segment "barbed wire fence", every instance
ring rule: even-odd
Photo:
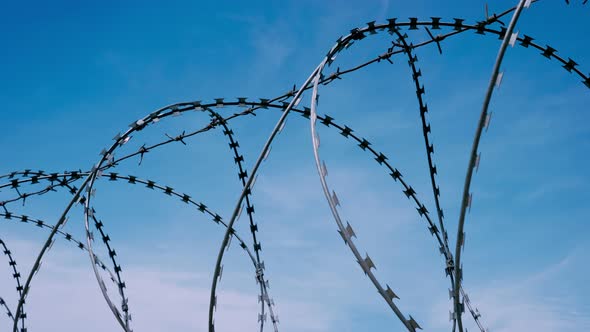
[[[100,159],[88,170],[73,170],[56,173],[26,170],[0,175],[0,190],[10,193],[0,201],[0,217],[7,221],[15,221],[46,230],[49,234],[30,271],[22,275],[5,238],[0,238],[0,245],[8,261],[19,301],[12,305],[0,297],[0,303],[13,323],[12,332],[27,332],[26,299],[35,275],[39,272],[44,258],[57,238],[63,239],[87,253],[103,296],[114,317],[125,332],[132,332],[131,302],[127,297],[122,265],[117,261],[117,253],[107,231],[107,223],[102,221],[92,203],[97,193],[95,186],[98,179],[141,186],[186,203],[223,228],[225,233],[218,252],[210,292],[208,326],[210,332],[215,331],[215,309],[217,305],[217,289],[222,277],[224,254],[234,239],[252,263],[259,294],[258,326],[262,332],[269,316],[274,332],[279,331],[279,318],[276,313],[274,299],[270,296],[261,243],[257,237],[258,227],[255,216],[253,190],[260,166],[269,156],[272,144],[284,128],[289,114],[294,112],[310,122],[315,163],[324,194],[340,235],[362,269],[382,298],[408,331],[421,329],[419,320],[402,311],[403,304],[393,287],[380,281],[374,273],[376,264],[368,254],[363,255],[355,242],[356,234],[351,224],[342,220],[339,197],[328,184],[328,168],[320,153],[320,138],[317,128],[318,123],[342,135],[346,140],[358,146],[368,158],[374,159],[391,177],[401,191],[414,205],[444,260],[444,272],[450,283],[449,295],[452,302],[450,317],[452,331],[467,331],[463,326],[463,315],[466,309],[481,332],[487,331],[481,315],[462,285],[463,271],[461,256],[465,240],[465,220],[472,203],[471,185],[473,173],[479,166],[481,155],[479,149],[480,138],[490,124],[491,114],[489,106],[494,89],[499,86],[504,73],[500,69],[504,55],[510,46],[518,46],[532,50],[577,76],[586,87],[590,89],[590,75],[585,75],[571,58],[558,55],[555,48],[536,43],[532,37],[514,32],[519,16],[536,1],[520,0],[517,6],[496,14],[488,15],[485,20],[468,25],[464,19],[443,20],[437,16],[423,21],[413,17],[406,20],[391,18],[384,23],[370,22],[339,38],[320,63],[302,84],[277,97],[253,100],[245,97],[230,101],[220,97],[210,102],[194,101],[177,103],[161,108],[130,124],[128,129],[114,137],[111,145],[100,152]],[[450,244],[441,204],[436,165],[424,85],[420,82],[421,72],[416,50],[434,44],[442,55],[445,41],[471,31],[481,36],[494,36],[501,42],[482,107],[466,172],[454,253]],[[407,60],[416,94],[418,111],[423,135],[435,212],[434,218],[414,189],[385,154],[375,149],[370,141],[356,134],[352,127],[337,122],[331,115],[318,115],[319,89],[366,67],[384,61],[391,63],[396,56]],[[121,163],[134,159],[141,165],[152,151],[177,143],[186,145],[197,135],[216,129],[221,130],[228,144],[242,188],[229,220],[223,220],[219,213],[211,210],[206,204],[169,186],[132,175],[121,175],[114,171]],[[279,119],[251,169],[247,169],[237,136],[230,126],[232,120],[246,117],[267,109],[282,112]],[[144,144],[135,152],[120,155],[119,150],[138,132],[156,126],[162,120],[195,112],[209,116],[209,123],[199,130],[181,133],[151,145]],[[55,224],[30,216],[13,212],[12,205],[25,205],[27,198],[59,190],[67,191],[72,197]],[[384,53],[354,67],[327,72],[336,61],[337,56],[365,39],[378,34],[388,34],[394,39]],[[64,230],[73,206],[82,206],[84,213],[85,239],[78,239]],[[249,224],[251,241],[239,235],[234,226],[245,208]],[[97,236],[107,249],[109,257],[105,260],[95,253],[94,243]],[[430,38],[416,43],[407,34],[414,30],[424,30]],[[311,90],[310,106],[299,107],[304,93]],[[220,109],[236,107],[246,109],[229,115]],[[107,291],[110,286],[119,293],[119,300],[112,299]],[[103,271],[110,278],[111,286],[103,280]],[[501,20],[511,15],[509,25]]]

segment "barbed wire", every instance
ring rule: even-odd
[[[524,8],[528,8],[531,4],[531,0],[520,0],[511,20],[504,34],[502,42],[495,62],[490,80],[485,96],[481,113],[476,131],[468,165],[462,198],[457,234],[455,252],[455,284],[453,289],[454,313],[461,331],[462,327],[461,315],[464,310],[464,303],[461,302],[460,295],[461,281],[463,277],[463,268],[461,264],[461,255],[465,242],[465,235],[464,228],[467,209],[471,207],[472,201],[472,194],[470,191],[470,186],[474,170],[479,163],[479,158],[478,147],[484,128],[489,125],[490,117],[488,110],[492,95],[495,86],[499,86],[504,74],[499,71],[508,46],[513,45],[517,39],[518,33],[512,33],[515,27],[521,13]],[[474,311],[469,308],[472,313]]]
[[[0,298],[0,304],[6,311],[7,316],[11,319],[14,319],[12,312],[8,306],[5,300],[1,297]]]
[[[20,280],[21,275],[17,268],[17,264],[15,259],[13,258],[12,253],[8,248],[5,242],[0,238],[0,245],[2,248],[3,253],[8,259],[8,263],[13,272],[12,277],[14,278],[16,285],[16,290],[19,297],[22,295],[23,286],[21,284],[21,278]],[[25,324],[26,314],[20,314],[21,322],[21,332],[26,332]],[[0,298],[0,304],[4,306],[7,311],[7,314],[9,317],[14,319],[12,313],[2,298]]]
[[[388,157],[372,148],[370,142],[354,133],[354,129],[346,125],[339,125],[335,119],[328,115],[318,117],[327,128],[334,129],[345,137],[350,138],[357,143],[359,148],[363,151],[369,152],[375,160],[381,160],[380,164],[384,165],[394,180],[400,179],[404,193],[410,193],[417,205],[417,209],[424,206],[419,200],[414,192],[413,188],[404,181],[400,172],[387,161]],[[45,180],[51,182],[54,188],[57,186],[67,186],[70,181],[74,181],[90,174],[89,172],[84,172],[74,171],[61,174],[54,173],[39,177],[39,174],[46,174],[43,172],[38,172],[28,177],[23,176],[18,183],[24,183],[28,181],[37,182]],[[129,176],[129,184],[141,183],[145,182],[148,188],[153,188],[156,182],[152,181],[143,181],[134,176]],[[444,246],[438,234],[437,228],[427,216],[430,224],[429,229],[432,234],[436,234],[438,239],[442,254]],[[115,173],[106,174],[104,172],[101,177],[107,177],[112,181],[124,178]],[[300,113],[303,118],[309,119],[310,112],[307,108],[303,110],[295,109],[292,111]],[[281,110],[283,106],[280,104],[267,104],[266,107]],[[169,194],[174,192],[174,189],[167,187],[160,187],[164,192]],[[7,201],[13,202],[28,196],[21,193],[19,197]],[[23,174],[32,174],[29,172],[26,171],[22,172],[15,172],[14,175]],[[226,106],[218,103],[215,107],[220,108]],[[68,187],[71,194],[75,192],[74,188]],[[229,143],[232,146],[236,146],[235,140]],[[241,159],[238,154],[237,160]],[[227,127],[223,132],[227,132]]]
[[[478,145],[483,129],[489,125],[491,114],[488,109],[494,86],[499,84],[503,74],[498,70],[508,45],[539,50],[544,58],[557,60],[567,72],[576,74],[585,86],[590,88],[590,75],[585,75],[573,59],[558,56],[555,47],[538,45],[531,36],[512,33],[521,11],[537,1],[520,0],[518,5],[498,14],[486,15],[485,19],[472,25],[465,24],[463,18],[445,22],[438,16],[424,22],[412,17],[404,23],[393,18],[382,24],[370,21],[366,26],[353,29],[346,35],[339,38],[324,58],[298,90],[295,86],[286,93],[275,98],[250,101],[242,97],[230,102],[220,98],[208,103],[197,101],[178,103],[164,107],[130,124],[130,128],[114,137],[114,143],[100,152],[101,157],[89,171],[71,171],[60,173],[26,170],[0,175],[0,189],[10,188],[17,196],[0,201],[3,212],[0,216],[7,220],[17,220],[46,229],[50,232],[23,285],[10,251],[4,241],[0,240],[14,273],[19,299],[14,313],[1,297],[0,302],[13,322],[13,332],[17,332],[17,323],[21,320],[21,332],[26,332],[24,305],[33,277],[39,270],[44,256],[51,248],[57,235],[87,252],[103,296],[117,321],[124,331],[131,332],[129,306],[125,291],[126,285],[121,276],[122,268],[115,258],[117,254],[105,229],[105,223],[99,219],[91,201],[96,194],[95,182],[100,178],[107,178],[111,181],[125,180],[129,184],[144,184],[146,189],[159,189],[163,194],[176,197],[211,217],[214,222],[225,227],[214,270],[209,305],[209,332],[215,331],[214,314],[217,304],[217,288],[222,275],[224,254],[230,246],[231,239],[236,239],[252,261],[260,291],[259,300],[261,305],[258,322],[262,332],[266,318],[265,307],[268,308],[274,331],[278,332],[278,317],[273,310],[274,302],[269,295],[264,263],[261,257],[262,246],[256,235],[259,229],[254,217],[252,191],[260,166],[269,156],[272,144],[284,128],[290,112],[298,113],[310,121],[314,157],[323,191],[341,236],[364,272],[386,302],[408,331],[415,331],[422,328],[411,315],[405,316],[394,301],[399,298],[389,285],[379,282],[374,272],[375,264],[368,254],[362,256],[354,240],[356,234],[348,221],[345,226],[339,213],[340,199],[327,183],[328,168],[319,155],[320,141],[316,126],[318,120],[327,128],[335,129],[345,138],[349,138],[387,170],[392,179],[402,186],[402,192],[413,201],[420,216],[426,220],[429,232],[435,237],[439,250],[445,261],[445,274],[451,282],[450,296],[453,301],[452,330],[464,331],[462,317],[466,305],[474,321],[482,332],[486,331],[479,311],[471,302],[462,285],[463,273],[461,255],[465,241],[465,215],[472,203],[472,195],[469,190],[473,171],[479,165],[480,155]],[[418,58],[414,51],[424,46],[436,45],[439,53],[443,54],[442,41],[471,30],[478,35],[496,35],[502,42],[486,94],[469,161],[461,207],[454,257],[451,253],[440,198],[440,188],[436,180],[438,171],[434,162],[434,145],[431,138],[432,128],[427,118],[428,108],[424,100],[425,89],[420,80],[423,72],[417,67]],[[422,203],[413,187],[403,178],[400,170],[392,166],[385,154],[376,150],[368,140],[356,134],[350,126],[337,124],[332,116],[318,116],[319,86],[326,86],[348,74],[383,61],[392,63],[393,56],[406,54],[415,88],[434,204],[437,212],[438,226],[431,218],[426,205]],[[220,215],[209,210],[205,204],[195,201],[187,194],[180,193],[169,186],[162,186],[151,180],[143,180],[135,176],[122,176],[114,172],[104,173],[136,155],[141,166],[145,154],[175,142],[186,144],[188,139],[217,127],[221,129],[228,142],[242,188],[229,221],[224,222]],[[245,156],[239,149],[238,137],[228,124],[230,120],[254,114],[260,109],[274,109],[283,112],[250,171],[244,165]],[[138,132],[166,118],[188,114],[191,110],[208,113],[212,121],[203,128],[173,136],[166,134],[167,139],[151,145],[144,144],[136,151],[115,159],[115,154]],[[9,205],[20,201],[24,207],[27,198],[43,196],[62,187],[73,195],[55,225],[7,210]],[[335,62],[338,55],[367,37],[385,32],[396,38],[383,54],[355,66],[325,75],[323,71]],[[83,207],[86,245],[63,230],[73,206],[78,204]],[[253,252],[237,233],[234,227],[245,207],[248,216]],[[112,272],[95,253],[93,248],[94,234],[90,229],[91,223],[107,249],[113,268]],[[105,283],[97,269],[105,270],[121,296],[121,305],[117,306],[109,297]],[[409,32],[423,28],[431,39],[414,44],[403,28]],[[224,117],[215,110],[228,106],[245,107],[246,110]],[[297,108],[304,92],[312,90],[310,107]],[[34,185],[45,181],[49,183],[44,189],[28,191],[18,189],[25,184]],[[451,27],[451,32],[434,36],[431,30],[440,30]],[[512,18],[507,28],[501,19],[511,13]],[[494,23],[500,27],[491,28]]]

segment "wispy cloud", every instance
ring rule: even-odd
[[[247,16],[229,13],[222,15],[228,19],[246,25],[249,45],[251,46],[247,56],[250,60],[250,63],[246,64],[249,68],[248,72],[250,77],[255,80],[261,77],[267,77],[275,74],[282,69],[285,64],[296,48],[296,39],[289,24],[282,17],[278,18],[267,18],[261,15],[253,15]]]
[[[489,330],[502,332],[515,331],[553,331],[586,330],[590,327],[590,314],[584,312],[571,307],[574,302],[572,296],[563,297],[556,294],[556,285],[562,280],[572,267],[582,263],[583,257],[578,250],[574,250],[560,260],[537,272],[520,277],[510,276],[502,280],[497,280],[486,285],[481,285],[468,290],[472,301],[481,311],[484,324]],[[440,313],[450,309],[447,301],[438,303],[433,306],[429,322],[434,326],[443,330],[450,324]],[[468,311],[463,319],[470,325],[474,325]],[[475,326],[468,330],[476,330]]]
[[[81,255],[73,261],[62,258],[73,257],[71,250],[66,251],[60,249],[53,251],[47,263],[36,277],[27,300],[28,324],[31,330],[60,331],[76,331],[82,328],[86,331],[109,331],[119,329],[100,292],[90,267],[79,263],[86,258],[83,252],[74,251]],[[196,272],[166,270],[150,267],[131,266],[124,271],[132,316],[134,329],[144,331],[184,330],[199,331],[207,331],[207,319],[210,291],[209,287],[210,275]],[[215,314],[218,330],[229,331],[256,330],[259,307],[255,287],[250,287],[250,291],[236,290],[222,286],[218,294],[218,307]],[[281,299],[278,312],[289,312],[289,315],[281,319],[284,330],[302,330],[318,331],[329,329],[330,317],[326,315],[318,315],[319,309],[312,304],[295,300]],[[35,251],[35,244],[23,240],[14,247],[31,254]],[[0,272],[4,276],[8,274],[7,267],[4,263],[0,268]],[[112,297],[115,304],[119,303],[118,293],[113,292]],[[107,278],[107,287],[113,288]]]

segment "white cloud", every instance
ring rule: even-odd
[[[503,280],[499,280],[467,290],[473,303],[481,312],[484,326],[494,332],[523,331],[535,331],[539,332],[581,330],[588,330],[590,326],[590,315],[575,309],[571,304],[576,303],[571,296],[563,297],[553,294],[559,281],[568,273],[567,269],[582,263],[583,257],[574,251],[559,261],[537,272],[519,278],[513,275],[507,277]],[[443,331],[451,325],[444,315],[440,315],[451,308],[448,301],[441,301],[431,307],[430,324]],[[465,313],[463,321],[470,330],[477,330],[469,313]]]
[[[65,251],[61,248],[51,252],[39,274],[35,277],[27,300],[28,326],[31,331],[100,331],[114,331],[120,329],[107,306],[98,287],[91,269],[88,265],[81,265],[87,255],[70,250]],[[157,269],[145,267],[129,267],[124,271],[134,330],[149,332],[175,330],[207,331],[208,311],[210,291],[210,276],[198,272],[180,271],[163,272]],[[217,331],[232,331],[257,330],[257,316],[259,312],[258,295],[255,291],[236,290],[229,287],[224,288],[222,284],[218,291],[218,308],[215,314]],[[279,304],[277,312],[289,312],[288,316],[281,318],[281,330],[287,331],[304,329],[312,331],[329,329],[330,320],[328,316],[316,314],[321,310],[312,304],[282,298]],[[38,249],[36,244],[25,241],[15,241],[14,252],[27,253],[32,258]],[[8,267],[4,263],[0,268],[0,272],[3,278],[8,275]],[[118,304],[120,299],[115,290],[109,293],[114,303]],[[10,308],[15,308],[16,295],[3,298],[11,298]],[[106,278],[107,288],[114,289],[110,281]],[[255,290],[253,278],[251,287],[243,287]],[[73,259],[76,253],[82,254]]]

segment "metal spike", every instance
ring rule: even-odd
[[[324,161],[322,161],[321,172],[322,172],[322,176],[325,177],[328,175],[328,171],[326,165]]]
[[[265,161],[268,157],[272,148],[272,146],[269,146],[269,147],[266,152],[263,158],[263,161]]]
[[[385,293],[387,294],[391,301],[392,300],[395,298],[399,299],[399,298],[388,285],[386,285],[386,289]]]
[[[516,41],[517,41],[518,33],[520,32],[515,32],[517,33],[512,33],[512,35],[511,35],[509,43],[512,48],[514,46]]]
[[[42,261],[40,261],[35,270],[34,275],[36,275],[39,271],[41,267],[42,263]]]
[[[250,191],[252,191],[256,182],[258,176],[258,172],[254,177],[250,185]]]
[[[332,200],[335,206],[340,206],[340,203],[338,198],[335,192],[336,191],[333,191],[332,196]]]
[[[503,76],[504,73],[502,72],[501,71],[498,75],[495,83],[496,87],[499,87],[501,83]]]
[[[286,123],[286,118],[282,123],[280,127],[279,128],[277,133],[281,133],[284,128]]]
[[[239,220],[240,217],[242,213],[244,206],[243,202],[242,205],[241,205],[237,215],[236,217],[236,221]]]
[[[345,229],[349,238],[356,237],[356,235],[350,224],[347,221],[347,224],[346,229]]]
[[[226,251],[229,251],[231,243],[233,236],[230,235],[228,239],[227,245],[226,247]]]
[[[488,130],[492,115],[492,112],[491,112],[487,114],[484,125],[486,131],[487,133],[487,129]]]
[[[47,251],[49,251],[52,247],[55,242],[55,238],[53,239],[52,240],[47,248]]]
[[[461,240],[461,245],[463,250],[464,250],[466,239],[466,234],[467,233],[463,232]]]
[[[367,253],[365,260],[364,258],[364,261],[365,263],[369,269],[373,268],[377,269],[376,268],[373,262],[369,256],[368,255]]]
[[[127,143],[131,138],[131,136],[127,136],[122,140],[124,141],[120,143],[121,146]]]
[[[419,324],[415,321],[413,317],[411,315],[409,316],[410,318],[408,322],[411,327],[415,329],[422,329]]]
[[[60,228],[64,228],[69,220],[69,216],[66,216],[65,219]]]

